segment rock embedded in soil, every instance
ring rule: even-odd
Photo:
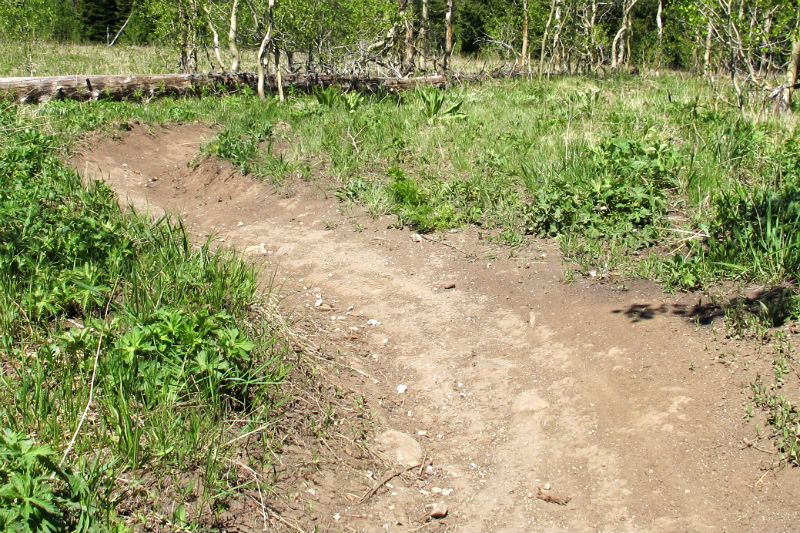
[[[394,430],[387,430],[379,435],[376,439],[379,453],[387,460],[395,462],[404,467],[411,468],[421,465],[423,458],[423,451],[421,446],[414,437],[405,433]]]
[[[434,504],[432,509],[430,513],[431,518],[436,519],[441,519],[446,517],[449,511],[447,505],[441,501]]]
[[[244,253],[247,256],[251,256],[266,255],[267,251],[264,243],[259,243],[261,244],[249,246],[245,248]]]

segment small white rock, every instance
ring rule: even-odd
[[[411,240],[415,242],[422,242],[423,238],[420,234],[419,234],[416,233],[411,235]]]
[[[322,298],[315,299],[314,306],[317,307],[321,306],[323,302]]]
[[[242,227],[240,226],[244,226],[244,222],[240,221],[237,224],[237,226]]]
[[[400,394],[402,394],[406,392],[408,387],[406,385],[402,384],[401,384],[397,386],[397,392]]]

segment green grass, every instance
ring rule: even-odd
[[[263,311],[255,271],[232,253],[192,247],[180,222],[121,213],[114,194],[99,182],[85,188],[77,174],[59,162],[59,140],[38,130],[22,108],[6,107],[0,114],[0,288],[0,528],[5,531],[106,530],[137,522],[126,500],[136,499],[134,511],[173,521],[160,506],[159,498],[167,497],[182,506],[186,526],[209,528],[232,495],[247,488],[237,484],[234,465],[225,459],[238,452],[231,442],[238,433],[274,423],[280,411],[281,385],[288,371],[281,333]],[[267,461],[277,442],[265,431],[260,453]],[[164,479],[171,488],[155,490]]]

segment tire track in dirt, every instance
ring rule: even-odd
[[[316,184],[297,183],[291,194],[240,176],[225,163],[205,159],[196,169],[186,167],[211,129],[194,124],[154,130],[139,126],[117,139],[100,139],[74,163],[83,173],[104,179],[133,205],[181,212],[191,232],[200,238],[216,231],[215,238],[240,249],[262,243],[267,253],[254,259],[276,269],[288,312],[331,317],[322,322],[320,336],[348,334],[360,350],[343,347],[342,360],[374,380],[364,385],[379,426],[413,434],[433,462],[433,470],[416,480],[401,477],[362,505],[340,497],[338,507],[315,506],[326,529],[423,531],[434,530],[789,530],[796,526],[798,475],[788,469],[758,481],[764,455],[740,445],[754,430],[743,419],[741,384],[747,375],[713,363],[714,337],[675,313],[677,301],[646,282],[629,283],[628,290],[615,292],[596,284],[563,285],[557,250],[547,243],[532,244],[515,257],[483,240],[474,228],[413,241],[408,232],[388,228],[390,219],[356,219],[364,231],[352,231],[352,218]],[[450,513],[444,521],[424,523],[426,504],[446,500]],[[541,487],[572,497],[565,507],[543,501],[536,496]],[[340,491],[349,484],[346,477],[318,490]],[[318,298],[334,308],[327,314],[313,305]],[[405,394],[397,394],[397,384],[409,386]],[[636,305],[650,306],[643,314]]]

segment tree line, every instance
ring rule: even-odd
[[[0,24],[5,34],[21,38],[85,42],[154,44],[176,48],[176,67],[184,72],[196,71],[198,54],[206,54],[217,70],[238,71],[242,53],[255,53],[260,67],[280,73],[281,69],[357,74],[376,69],[395,74],[449,70],[453,54],[499,58],[520,69],[542,73],[589,72],[649,67],[732,73],[734,83],[760,83],[777,72],[789,72],[781,89],[792,90],[800,48],[798,33],[800,0],[82,0],[0,0]]]

